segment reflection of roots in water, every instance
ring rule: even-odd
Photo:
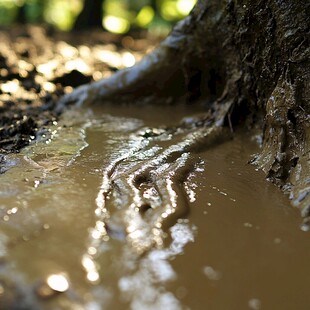
[[[214,145],[224,133],[219,127],[202,127],[189,132],[177,135],[169,142],[170,146],[164,148],[149,144],[147,148],[143,147],[116,160],[105,172],[101,194],[97,202],[99,209],[97,213],[101,219],[106,234],[117,239],[127,239],[138,253],[142,253],[154,246],[161,247],[166,231],[180,218],[186,216],[189,210],[189,200],[186,194],[184,184],[191,172],[193,172],[198,161],[192,154],[197,152],[201,147],[205,148]]]
[[[122,275],[118,281],[118,287],[124,299],[130,301],[130,309],[161,309],[178,310],[184,308],[176,296],[164,288],[163,283],[172,281],[178,277],[171,265],[171,260],[178,255],[184,252],[184,247],[190,242],[194,242],[194,236],[192,228],[183,223],[178,223],[171,228],[171,242],[168,248],[160,249],[153,249],[140,258],[140,263],[134,268],[127,267],[131,271],[126,274]],[[132,261],[132,253],[124,251],[122,259],[126,262]]]
[[[127,234],[127,239],[139,252],[151,247],[154,243],[158,246],[162,245],[164,232],[176,222],[178,218],[185,216],[188,211],[188,200],[183,185],[190,172],[194,169],[194,165],[191,161],[189,152],[180,155],[175,161],[171,161],[165,156],[158,155],[155,159],[150,162],[139,163],[128,171],[119,175],[116,173],[112,178],[111,192],[107,201],[108,205],[113,205],[108,210],[115,210],[107,224],[108,232],[112,235],[116,233],[119,235],[123,235]],[[122,206],[125,200],[126,206]],[[118,232],[123,229],[123,233]],[[123,223],[119,224],[121,220]]]
[[[178,219],[186,216],[189,211],[188,180],[191,174],[197,168],[198,158],[195,153],[219,143],[227,136],[222,127],[209,127],[203,126],[178,131],[169,137],[150,139],[143,138],[139,135],[133,136],[133,140],[137,142],[126,152],[116,157],[104,170],[102,184],[96,200],[97,208],[95,212],[97,219],[96,224],[90,232],[90,237],[87,252],[81,260],[87,275],[88,280],[93,283],[97,283],[100,278],[97,264],[95,260],[99,253],[103,241],[107,241],[111,238],[125,240],[137,254],[145,253],[153,247],[161,248],[168,229],[174,225]]]

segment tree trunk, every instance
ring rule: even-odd
[[[223,125],[232,127],[245,121],[248,123],[263,122],[263,147],[253,162],[266,172],[268,178],[290,193],[292,204],[299,207],[306,222],[310,219],[310,138],[309,122],[310,118],[310,64],[309,31],[310,2],[306,0],[295,1],[287,0],[273,0],[269,1],[253,0],[200,0],[196,5],[190,15],[178,24],[167,39],[152,53],[148,55],[134,67],[117,73],[109,79],[96,82],[78,89],[66,96],[60,101],[59,108],[70,102],[82,104],[98,101],[124,101],[133,100],[161,102],[181,101],[194,102],[200,99],[207,103],[209,108],[215,110],[214,124],[224,119]]]
[[[16,21],[21,24],[26,24],[27,20],[26,15],[26,3],[25,3],[19,7],[17,13]]]
[[[83,30],[91,28],[102,28],[103,10],[103,4],[104,0],[94,0],[88,1],[84,0],[84,6],[77,18],[74,25],[73,30]]]

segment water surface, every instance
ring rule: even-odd
[[[163,175],[172,174],[179,160],[181,166],[187,163],[188,158],[196,163],[186,177],[184,190],[190,211],[169,228],[163,246],[155,245],[140,253],[116,225],[108,233],[105,223],[108,216],[125,217],[130,198],[120,185],[121,193],[114,192],[105,197],[106,177],[126,173],[146,162],[174,143],[172,136],[161,134],[167,126],[171,128],[192,111],[189,106],[178,110],[174,107],[131,107],[115,108],[109,107],[67,112],[61,121],[52,125],[45,139],[8,158],[8,164],[12,166],[0,179],[0,209],[1,215],[0,238],[0,307],[10,309],[15,305],[27,304],[29,309],[134,309],[310,309],[309,285],[310,259],[309,235],[298,228],[301,221],[299,211],[290,207],[288,199],[273,185],[266,181],[263,174],[246,163],[259,148],[251,132],[237,132],[232,139],[194,155],[189,152],[183,159],[176,159],[176,165],[162,163]],[[146,138],[145,132],[160,133],[158,140]],[[47,281],[51,275],[58,275],[55,286]],[[138,241],[149,240],[147,231]],[[113,162],[117,168],[110,173]]]

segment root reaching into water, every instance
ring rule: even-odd
[[[58,110],[61,111],[66,105],[74,103],[75,107],[96,102],[108,101],[115,102],[125,102],[138,100],[150,101],[155,99],[158,103],[161,97],[165,101],[169,100],[177,94],[179,98],[183,94],[179,91],[184,88],[184,80],[182,72],[184,53],[184,46],[189,39],[187,35],[192,27],[190,18],[188,17],[179,23],[173,30],[173,34],[161,43],[160,46],[151,53],[147,55],[138,63],[133,67],[119,71],[109,78],[105,79],[89,84],[81,86],[71,93],[64,96],[58,103]],[[186,32],[183,31],[188,28]]]
[[[91,233],[91,247],[98,247],[100,240],[105,236],[127,241],[138,254],[143,253],[154,246],[159,247],[163,246],[165,237],[170,228],[176,223],[178,219],[186,217],[189,211],[189,198],[185,188],[185,184],[189,177],[195,170],[199,162],[198,152],[202,149],[214,146],[230,136],[222,127],[213,126],[209,127],[203,125],[198,128],[185,130],[175,134],[169,140],[157,138],[153,139],[141,139],[141,143],[137,148],[118,158],[105,169],[101,190],[98,196],[96,213],[98,220],[94,229]]]
[[[169,140],[161,141],[151,136],[143,140],[148,142],[114,160],[105,171],[101,190],[97,198],[97,207],[96,214],[99,219],[93,232],[94,236],[99,238],[106,235],[120,239],[127,239],[139,252],[143,252],[154,245],[161,246],[166,232],[177,219],[185,216],[188,211],[188,200],[184,187],[184,183],[199,160],[197,155],[201,149],[209,147],[226,137],[221,128],[223,121],[233,104],[236,86],[239,75],[232,72],[229,79],[223,83],[223,87],[213,87],[209,92],[213,94],[208,101],[209,110],[205,112],[211,116],[208,122],[204,121],[191,128],[178,127]],[[127,102],[170,103],[172,98],[176,101],[185,101],[192,102],[201,97],[200,87],[210,78],[209,74],[202,74],[207,67],[218,69],[219,65],[212,60],[206,62],[202,68],[197,68],[196,60],[201,60],[202,55],[196,47],[194,38],[196,26],[192,21],[196,18],[201,19],[202,10],[198,15],[190,15],[178,24],[160,46],[133,67],[118,72],[108,79],[99,81],[79,88],[62,98],[59,103],[59,111],[71,102],[78,106],[98,102]],[[210,20],[211,29],[218,22]],[[228,97],[228,90],[232,93],[232,97]],[[210,45],[214,43],[211,38]]]

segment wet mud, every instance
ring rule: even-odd
[[[0,190],[1,197],[0,256],[0,309],[151,309],[284,309],[308,309],[310,302],[308,291],[309,284],[309,236],[299,228],[300,220],[298,211],[290,207],[288,199],[273,184],[266,182],[263,174],[247,163],[253,154],[259,150],[255,133],[241,131],[216,143],[215,134],[212,130],[197,131],[206,136],[206,148],[187,148],[188,138],[192,142],[201,110],[184,106],[177,110],[173,107],[117,107],[107,106],[66,112],[62,119],[50,126],[45,137],[16,154],[11,154],[7,159],[6,173],[1,175]]]
[[[77,34],[71,33],[61,33],[46,27],[25,25],[0,29],[1,46],[0,51],[0,155],[0,173],[3,172],[2,164],[5,160],[5,154],[17,152],[32,141],[45,133],[46,127],[56,121],[61,111],[58,106],[59,98],[70,91],[75,87],[110,76],[114,72],[133,65],[155,43],[157,39],[150,39],[143,35],[134,37],[128,36],[116,36],[100,31],[82,32]]]

